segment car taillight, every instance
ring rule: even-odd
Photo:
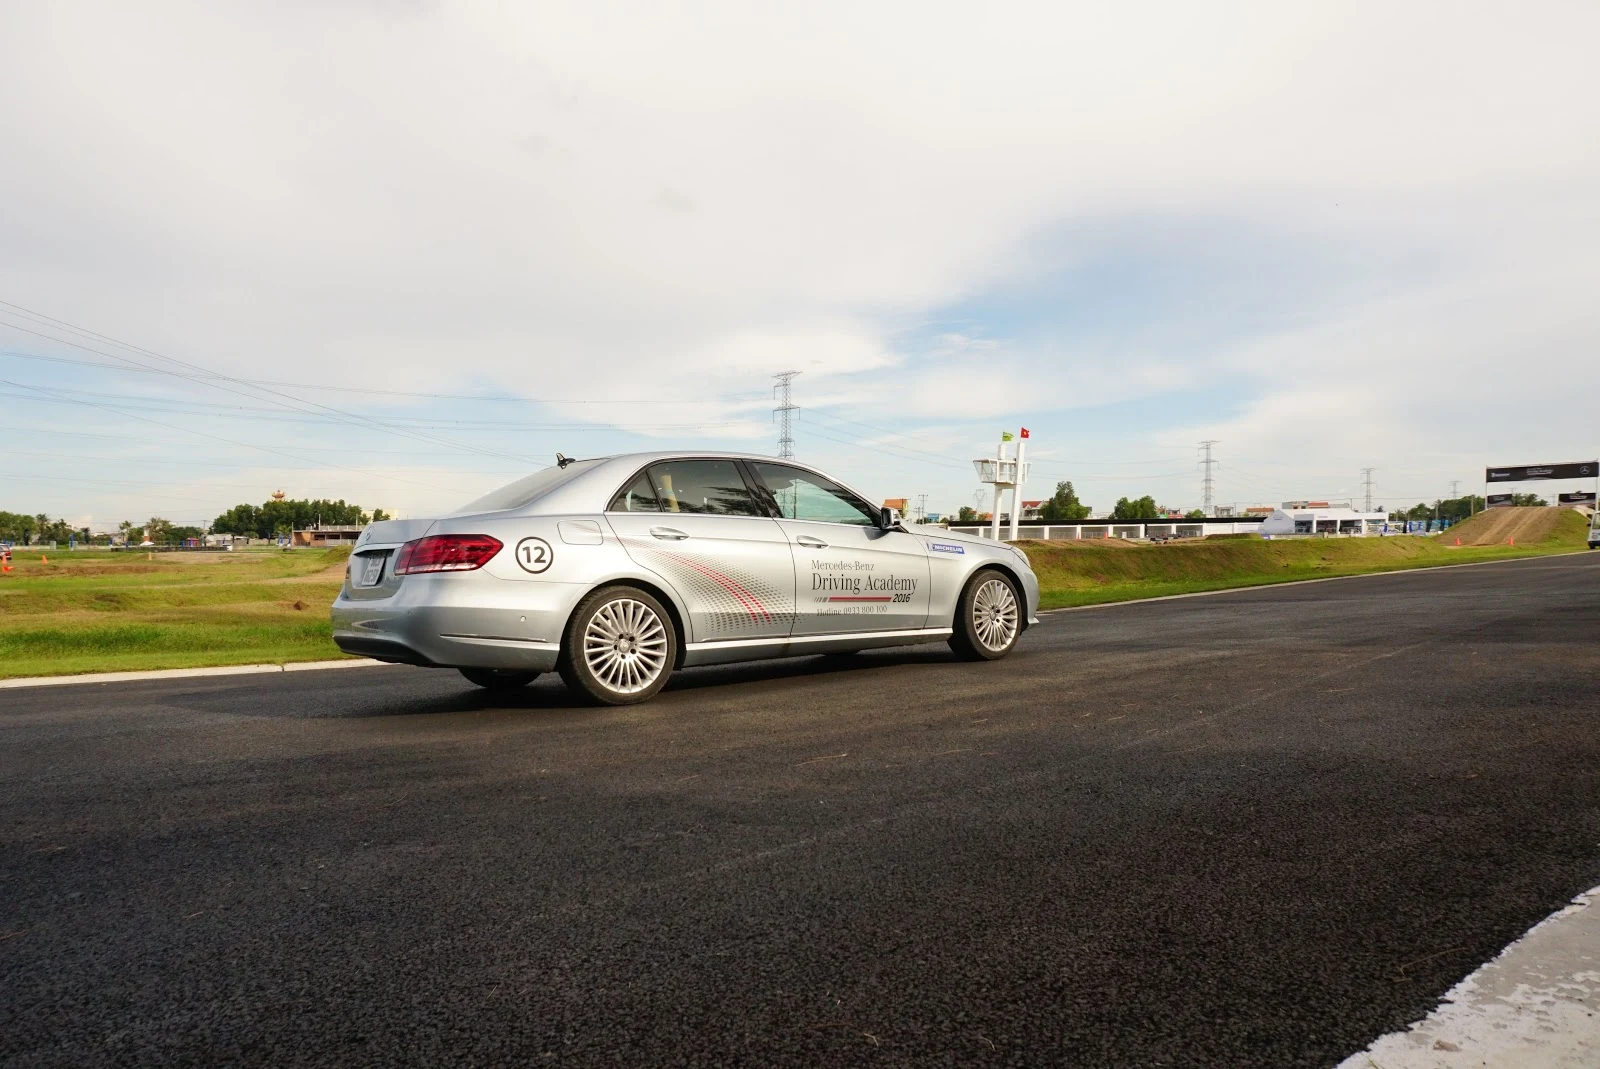
[[[504,545],[494,537],[478,534],[429,536],[403,544],[392,572],[397,575],[431,572],[475,570],[486,564]]]

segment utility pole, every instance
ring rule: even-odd
[[[1371,467],[1361,468],[1365,489],[1365,511],[1370,514],[1373,510],[1373,484],[1372,475],[1378,469]]]
[[[778,454],[780,458],[790,459],[794,458],[794,442],[792,434],[792,413],[799,411],[799,406],[793,404],[791,399],[792,381],[801,371],[790,370],[773,375],[777,382],[773,391],[780,404],[774,409],[774,420],[779,423]]]
[[[1203,466],[1204,470],[1203,485],[1203,510],[1209,517],[1213,511],[1214,478],[1212,472],[1213,466],[1217,463],[1212,456],[1212,447],[1220,442],[1220,440],[1205,440],[1199,443],[1203,451]]]

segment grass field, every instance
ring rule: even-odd
[[[15,552],[13,572],[0,578],[0,678],[92,672],[331,659],[342,656],[332,643],[328,609],[341,584],[348,549],[283,551],[264,547],[225,553],[154,553],[94,551]]]
[[[282,551],[263,547],[227,553],[56,552],[44,554],[17,552],[12,573],[0,577],[0,678],[110,671],[333,659],[342,656],[332,643],[328,609],[340,586],[348,549]],[[1043,609],[1306,579],[1569,552],[1584,548],[1585,520],[1575,512],[1565,511],[1522,529],[1549,532],[1541,541],[1455,547],[1453,536],[1269,541],[1246,537],[1147,546],[1114,541],[1023,543],[1041,582]]]
[[[1473,530],[1483,530],[1484,524],[1462,525],[1468,544],[1456,547],[1454,533],[1428,537],[1347,538],[1266,540],[1246,537],[1152,545],[1106,540],[1075,542],[1028,542],[1023,544],[1041,584],[1041,606],[1046,609],[1308,579],[1381,572],[1569,552],[1586,548],[1587,519],[1574,511],[1551,509],[1496,510],[1508,513],[1542,513],[1521,528],[1545,533],[1539,541],[1470,545]]]

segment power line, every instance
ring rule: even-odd
[[[137,401],[121,400],[127,395],[54,386],[49,388],[60,394],[115,399],[122,409],[208,416],[224,416],[228,418],[322,426],[343,424],[347,421],[311,413],[295,416],[282,414],[276,409],[258,406],[231,405],[176,398],[142,397]],[[393,425],[421,429],[443,426],[458,429],[589,432],[615,433],[614,428],[595,423],[564,423],[548,424],[508,421],[433,419],[421,417],[391,417]],[[678,423],[629,423],[630,428],[657,430],[661,429],[741,427],[758,425],[753,419]],[[24,395],[0,393],[0,397],[20,397]],[[22,384],[25,388],[34,389],[33,384]]]
[[[277,387],[433,400],[454,400],[479,402],[576,405],[591,404],[671,405],[682,406],[685,402],[679,399],[539,398],[516,395],[456,394],[394,390],[245,378],[239,377],[236,381],[258,387]],[[157,367],[113,364],[10,350],[0,350],[0,356],[132,373],[154,374],[179,378],[187,378],[177,372]],[[710,399],[726,403],[758,401],[764,396],[755,392]],[[71,345],[63,339],[48,339]]]
[[[231,472],[251,468],[251,464],[223,459],[197,460],[172,460],[132,453],[111,456],[74,453],[6,449],[6,457],[33,457],[64,460],[130,464],[141,466],[150,465],[223,469]],[[452,477],[464,475],[501,476],[525,477],[527,469],[482,470],[468,470],[451,467],[446,474]],[[320,472],[328,469],[317,467],[296,467],[272,465],[272,472]]]
[[[800,409],[792,403],[792,381],[801,371],[790,370],[773,375],[777,382],[773,392],[780,402],[774,410],[774,418],[779,422],[778,454],[780,458],[792,459],[794,455],[794,441],[792,431],[792,415]]]
[[[42,434],[176,447],[185,449],[192,448],[193,443],[124,433],[112,434],[100,434],[62,430],[54,427],[13,426],[0,426],[0,431],[9,431],[24,434]],[[385,456],[438,458],[447,455],[437,450],[423,451],[401,450],[390,450],[363,448],[361,452],[365,456]],[[316,469],[292,469],[297,470],[315,470],[328,469],[328,465],[321,465]],[[173,427],[181,433],[194,433],[182,428]],[[526,468],[519,469],[519,474],[526,474]],[[71,399],[62,399],[69,403]]]
[[[201,385],[255,399],[259,398],[210,380],[215,379],[236,384],[294,402],[273,401],[280,406],[305,413],[304,404],[323,410],[354,426],[365,426],[436,445],[443,444],[505,459],[525,462],[527,458],[476,447],[432,436],[409,433],[378,420],[298,398],[271,387],[255,386],[245,381],[198,365],[82,328],[0,299],[0,307],[11,309],[26,316],[37,325],[49,325],[76,335],[106,342],[126,350],[159,359],[189,369],[197,374],[171,373]],[[129,357],[50,335],[1,319],[1,325],[147,369],[150,365]]]
[[[874,448],[885,455],[896,459],[932,465],[948,471],[957,465],[952,461],[904,453],[880,444],[874,444]],[[860,439],[839,438],[823,432],[813,425],[808,425],[805,432],[810,437],[818,437],[841,444],[856,446],[864,444]]]
[[[256,443],[240,441],[172,425],[120,410],[114,406],[72,398],[55,396],[54,399],[117,413],[126,417],[180,432],[210,439],[239,447],[255,449],[307,463],[317,463],[313,460]],[[451,488],[404,479],[338,465],[321,465],[326,469],[352,472],[374,478],[387,479],[435,490],[447,490]],[[53,391],[39,387],[26,386],[0,378],[0,384],[29,390],[51,396]]]

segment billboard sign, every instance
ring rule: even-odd
[[[1561,506],[1578,506],[1583,505],[1592,507],[1596,505],[1596,493],[1592,491],[1582,492],[1559,493],[1558,502]]]
[[[1514,501],[1514,495],[1510,494],[1492,494],[1487,496],[1486,501],[1487,508],[1492,509],[1498,507],[1508,507],[1513,505]]]
[[[1486,469],[1486,483],[1578,479],[1590,479],[1600,476],[1600,461],[1588,461],[1541,465],[1495,467]]]

